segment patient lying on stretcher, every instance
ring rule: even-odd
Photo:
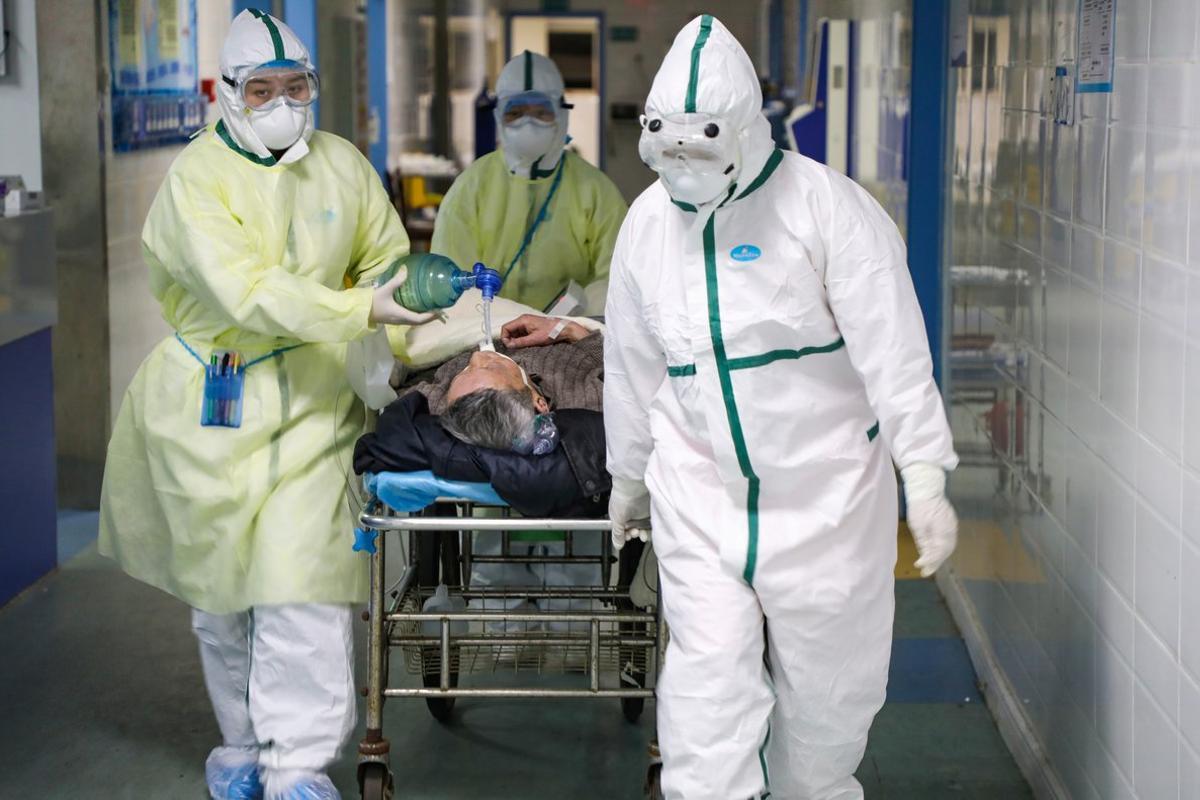
[[[478,330],[449,328],[441,334],[461,337],[460,352],[399,382],[399,400],[382,411],[376,431],[361,437],[354,454],[356,472],[429,470],[447,479],[488,482],[511,507],[526,516],[553,517],[604,516],[611,482],[606,470],[602,407],[603,381],[603,332],[594,320],[562,320],[520,311],[511,307],[494,352],[478,349]],[[595,586],[600,582],[599,567],[594,564],[477,564],[473,565],[472,582],[477,585],[528,586]],[[561,534],[517,534],[512,534],[511,553],[559,557],[565,552]],[[573,543],[574,556],[599,556],[602,535],[577,533]],[[495,534],[476,534],[474,548],[477,555],[499,555],[502,539]],[[538,602],[537,607],[547,611],[586,610],[590,601],[560,599]],[[401,350],[413,363],[426,364],[431,358],[410,339]],[[519,594],[499,603],[508,608],[523,608]],[[439,355],[445,355],[445,338],[438,341]]]
[[[459,440],[482,447],[538,455],[550,452],[558,442],[551,412],[557,407],[602,411],[603,333],[591,331],[574,322],[525,314],[502,327],[498,351],[477,350],[460,355],[430,373],[419,376],[406,391],[419,391],[427,397],[432,413],[439,415],[443,427]]]
[[[606,470],[602,407],[603,379],[603,325],[588,319],[559,320],[532,313],[523,306],[498,299],[495,311],[501,326],[495,353],[478,349],[480,330],[469,301],[454,307],[450,324],[430,333],[442,335],[424,340],[414,333],[392,347],[417,370],[399,384],[399,400],[383,410],[375,432],[362,437],[355,449],[356,472],[410,471],[429,470],[447,479],[487,482],[518,512],[527,516],[604,516],[611,482]]]

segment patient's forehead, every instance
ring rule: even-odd
[[[524,388],[525,384],[520,368],[514,362],[499,358],[487,360],[486,365],[469,365],[458,372],[451,381],[447,393],[447,402],[451,403],[463,396],[488,389],[509,390],[519,390]]]

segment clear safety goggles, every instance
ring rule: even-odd
[[[499,99],[499,115],[501,123],[508,126],[518,125],[527,120],[541,126],[551,126],[557,123],[558,108],[568,106],[550,95],[535,91],[526,91]]]
[[[246,71],[237,78],[223,76],[223,80],[235,89],[238,97],[247,108],[257,112],[268,112],[285,103],[293,107],[302,108],[310,105],[317,100],[320,92],[320,83],[317,73],[300,62],[292,60],[275,60]]]
[[[642,133],[639,142],[639,154],[645,163],[657,171],[672,163],[681,163],[698,173],[724,172],[736,163],[738,152],[737,136],[724,120],[713,115],[695,112],[666,115],[641,115]]]

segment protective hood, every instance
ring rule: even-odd
[[[527,178],[545,177],[558,165],[568,139],[569,108],[564,98],[565,87],[561,74],[554,62],[545,56],[526,50],[508,62],[499,75],[496,87],[497,101],[495,113],[501,151],[511,174]],[[503,114],[507,101],[526,92],[542,93],[552,99],[555,107],[556,121],[552,128],[541,135],[531,128],[531,123],[527,121],[516,127],[504,125]]]
[[[763,169],[774,148],[768,121],[762,114],[762,97],[759,79],[751,59],[738,41],[721,22],[711,15],[705,14],[690,21],[677,35],[654,79],[645,107],[646,120],[677,118],[687,115],[707,115],[717,118],[721,127],[736,135],[736,156],[732,176],[734,186],[746,184]],[[736,193],[727,191],[701,206],[714,208]],[[643,132],[643,138],[652,135],[647,127]]]
[[[268,166],[277,163],[269,149],[262,141],[252,125],[253,111],[246,106],[231,82],[235,82],[247,72],[269,62],[286,61],[296,62],[315,72],[308,49],[291,29],[281,21],[259,10],[251,9],[242,12],[234,19],[223,46],[219,64],[223,80],[218,82],[218,105],[222,119],[217,132],[228,145],[254,161]],[[289,113],[296,116],[292,122],[300,136],[286,151],[278,163],[292,163],[307,154],[314,127],[313,111],[309,108],[277,110],[269,124],[276,125]]]

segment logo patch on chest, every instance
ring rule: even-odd
[[[733,248],[730,252],[730,256],[734,261],[741,262],[748,262],[756,260],[763,254],[759,247],[749,244],[741,244]]]

